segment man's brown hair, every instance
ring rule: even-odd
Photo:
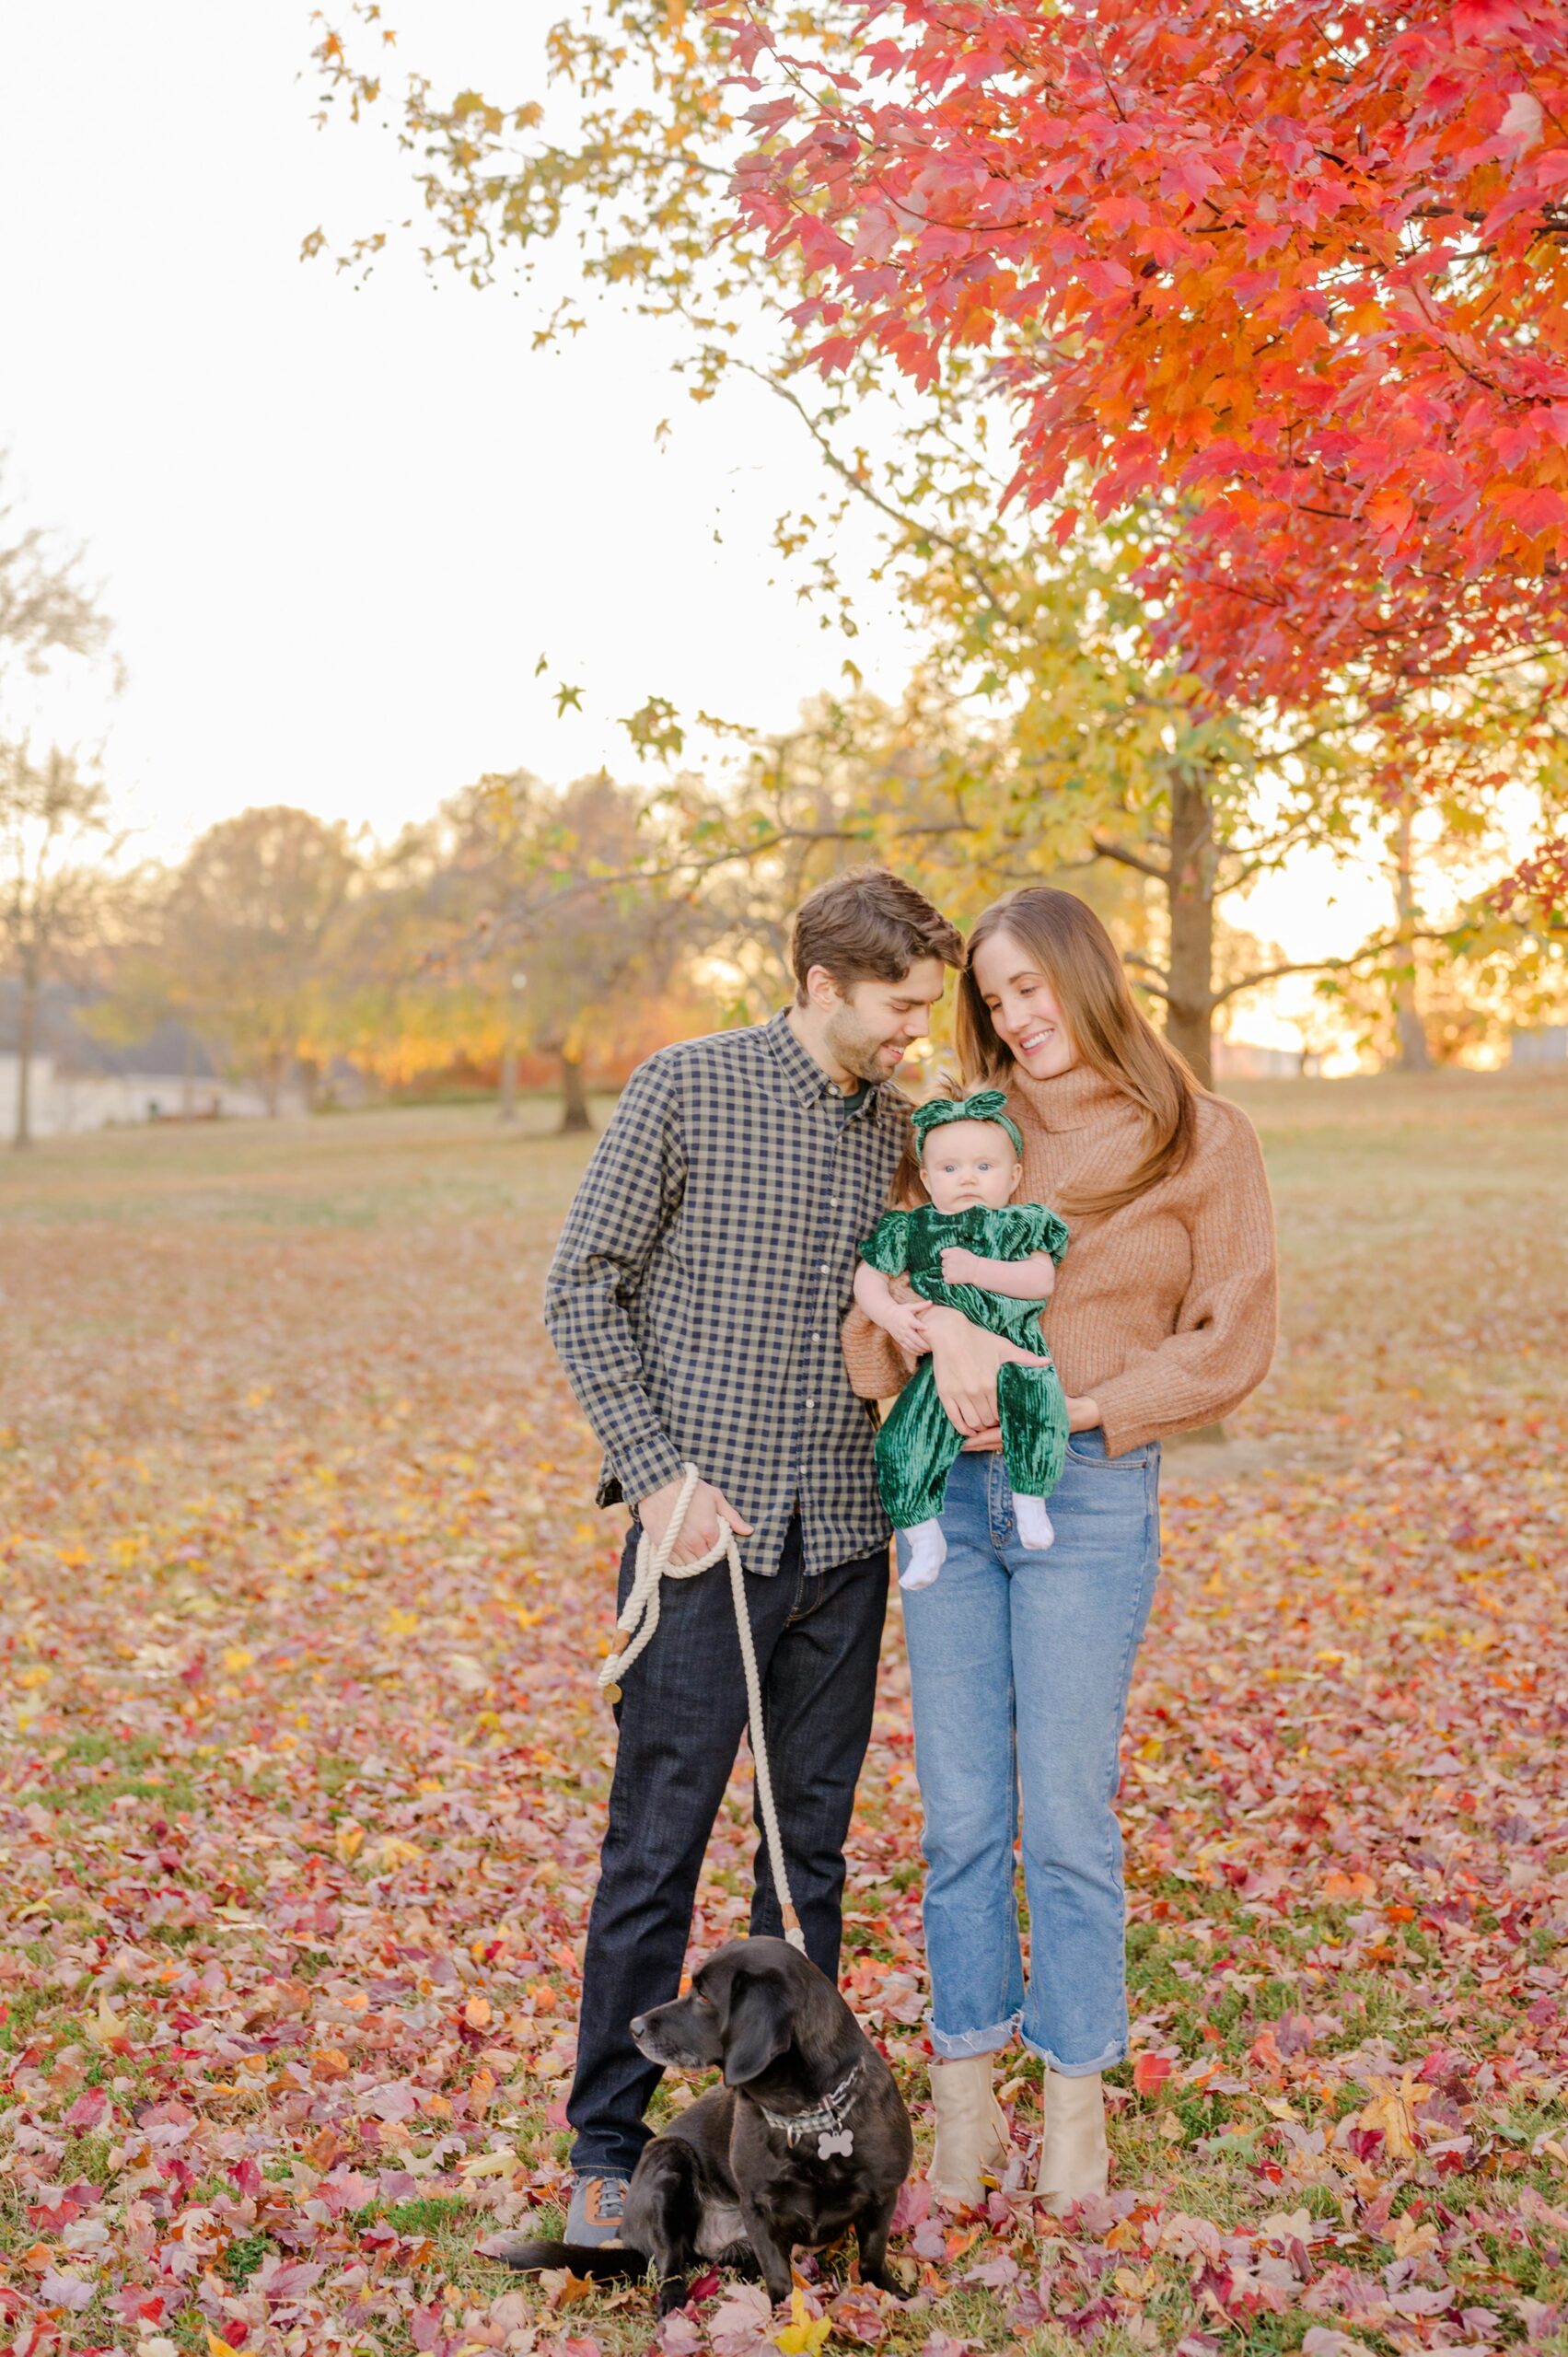
[[[791,958],[799,1004],[807,1004],[807,979],[813,967],[823,967],[842,991],[865,980],[897,981],[921,958],[934,957],[957,969],[964,963],[964,946],[958,932],[916,888],[888,869],[865,866],[842,872],[811,892],[798,908],[793,926]]]

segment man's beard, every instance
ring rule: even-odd
[[[891,1079],[904,1052],[900,1047],[896,1062],[890,1062],[883,1051],[891,1051],[893,1044],[866,1030],[847,1008],[833,1017],[826,1028],[826,1043],[841,1067],[864,1083],[877,1084]]]

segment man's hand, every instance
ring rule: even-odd
[[[928,1306],[926,1321],[933,1356],[933,1376],[944,1409],[954,1427],[970,1439],[994,1430],[997,1424],[996,1379],[1000,1366],[1008,1361],[1029,1365],[1049,1365],[1051,1361],[1022,1350],[972,1324],[959,1312],[932,1305]]]
[[[677,1544],[670,1556],[671,1566],[679,1567],[696,1562],[715,1544],[723,1522],[739,1535],[750,1535],[752,1528],[715,1486],[701,1480],[694,1487]],[[637,1516],[656,1550],[661,1545],[683,1486],[683,1477],[668,1483],[637,1504]]]

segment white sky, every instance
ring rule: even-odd
[[[408,216],[414,200],[406,161],[372,133],[317,132],[310,9],[291,0],[0,0],[0,312],[11,357],[0,388],[0,434],[30,516],[87,542],[130,677],[113,713],[106,771],[143,854],[175,855],[212,819],[253,802],[288,801],[389,834],[482,770],[525,766],[548,779],[636,766],[617,721],[655,691],[769,728],[787,725],[803,696],[837,683],[844,652],[772,560],[772,518],[819,495],[821,479],[804,436],[762,389],[738,385],[698,409],[668,374],[674,331],[600,309],[567,350],[530,351],[536,297],[428,280],[410,244],[386,256],[366,286],[297,254],[317,224],[343,238]],[[541,36],[564,0],[389,0],[401,67],[418,64],[442,90],[475,84],[504,99],[542,94]],[[1386,883],[1309,860],[1257,894],[1240,919],[1297,956],[1348,949],[1388,917]],[[896,697],[916,651],[888,597],[867,587],[854,654],[873,690]],[[1295,1039],[1260,1013],[1237,1025],[1249,1037]],[[840,563],[867,564],[876,543],[841,536]],[[584,710],[556,716],[559,680],[582,686]]]

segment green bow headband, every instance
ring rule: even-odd
[[[1020,1157],[1023,1152],[1023,1141],[1020,1130],[1006,1110],[1007,1098],[1000,1089],[983,1089],[964,1099],[934,1098],[915,1108],[911,1117],[922,1148],[930,1131],[948,1123],[967,1120],[993,1122],[1005,1128]]]

